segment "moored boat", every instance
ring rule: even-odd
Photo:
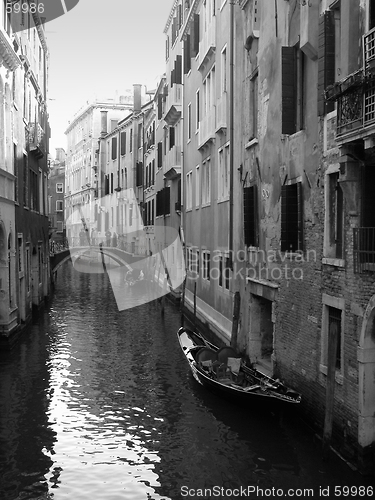
[[[300,394],[284,385],[281,381],[273,379],[250,366],[231,346],[225,346],[220,348],[206,340],[200,333],[192,331],[186,328],[180,328],[177,335],[182,350],[189,364],[192,373],[196,381],[207,389],[241,404],[246,404],[265,406],[272,408],[300,403],[301,399]]]

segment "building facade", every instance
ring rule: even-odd
[[[230,29],[230,3],[225,1],[220,2],[208,1],[185,2],[185,15],[179,36],[184,58],[183,69],[183,124],[183,200],[184,204],[183,219],[188,275],[185,294],[185,304],[191,311],[195,301],[197,317],[226,342],[230,341],[233,297],[231,293],[230,238],[230,216],[231,210],[230,187],[230,175],[231,147],[228,107],[231,88],[229,68],[231,46]]]
[[[2,136],[0,141],[1,181],[1,245],[2,250],[1,265],[1,330],[2,340],[7,343],[14,337],[13,333],[20,331],[20,326],[30,321],[33,309],[41,306],[49,292],[49,262],[47,196],[48,156],[48,140],[50,135],[47,110],[48,50],[44,33],[44,27],[36,13],[15,17],[5,9],[6,1],[1,11],[0,46],[1,55],[0,82],[1,97],[0,116]]]
[[[188,274],[184,306],[191,313],[195,303],[197,318],[225,342],[234,344],[264,371],[280,377],[303,394],[303,413],[315,427],[329,434],[332,444],[342,455],[359,464],[362,470],[374,472],[374,404],[375,400],[373,313],[374,303],[374,223],[371,197],[373,154],[373,116],[372,99],[374,2],[361,0],[351,3],[247,0],[211,2],[207,0],[185,2],[181,22],[172,20],[180,2],[175,2],[169,21],[175,35],[172,49],[183,56],[182,140],[183,226]],[[232,322],[235,296],[240,298],[239,316]],[[326,416],[332,414],[332,424],[326,429]],[[335,396],[328,402],[327,393]]]
[[[66,239],[65,212],[64,207],[65,185],[65,152],[63,148],[56,148],[56,159],[50,162],[50,170],[48,182],[48,202],[50,245],[51,253],[63,248],[64,248]]]
[[[65,196],[66,234],[69,244],[73,246],[85,246],[89,244],[92,231],[96,225],[95,220],[95,206],[100,198],[104,184],[104,179],[100,172],[98,151],[101,136],[116,128],[118,121],[131,112],[132,108],[132,95],[125,95],[118,98],[117,103],[115,100],[97,101],[87,104],[76,114],[65,132],[67,139]]]

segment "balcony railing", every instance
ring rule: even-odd
[[[370,227],[353,228],[353,244],[354,266],[354,273],[375,272],[375,228]]]
[[[202,69],[206,61],[215,50],[216,46],[216,17],[212,17],[210,24],[207,25],[207,29],[203,34],[202,39],[199,44],[199,53],[198,66],[198,70]]]
[[[225,129],[227,128],[227,94],[223,93],[221,97],[216,101],[216,130]]]
[[[182,84],[174,84],[170,89],[167,97],[166,104],[165,108],[166,112],[164,119],[170,126],[174,126],[179,119],[181,115],[182,95]]]
[[[166,153],[165,160],[165,172],[167,172],[172,168],[181,166],[181,146],[177,145],[175,145]]]
[[[200,123],[200,126],[198,134],[198,148],[202,148],[206,143],[215,138],[216,116],[216,107],[212,106],[211,110],[207,113]]]
[[[340,136],[358,130],[375,125],[375,28],[363,36],[364,66],[341,81],[336,83],[327,89],[326,96],[328,100],[337,100],[338,105],[337,112],[337,135]]]

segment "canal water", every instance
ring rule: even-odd
[[[202,389],[193,379],[178,345],[176,334],[180,321],[178,309],[167,302],[163,317],[157,301],[119,311],[107,274],[87,274],[75,271],[71,263],[66,263],[58,276],[55,293],[48,307],[11,353],[1,353],[0,361],[0,500],[44,499],[65,500],[148,500],[191,498],[256,498],[288,496],[318,498],[324,497],[372,498],[372,480],[362,477],[334,455],[328,463],[321,461],[321,444],[295,415],[279,416],[246,410],[224,401]]]

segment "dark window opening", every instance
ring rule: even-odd
[[[329,339],[333,335],[337,335],[337,345],[335,361],[335,368],[340,371],[341,367],[341,315],[342,311],[334,307],[328,306],[328,331]]]
[[[303,218],[302,195],[302,183],[298,182],[296,183],[282,186],[281,195],[281,251],[292,252],[301,251],[303,248]]]
[[[258,213],[257,190],[256,185],[244,188],[243,192],[244,200],[243,198],[244,210],[244,242],[246,246],[258,246]]]

